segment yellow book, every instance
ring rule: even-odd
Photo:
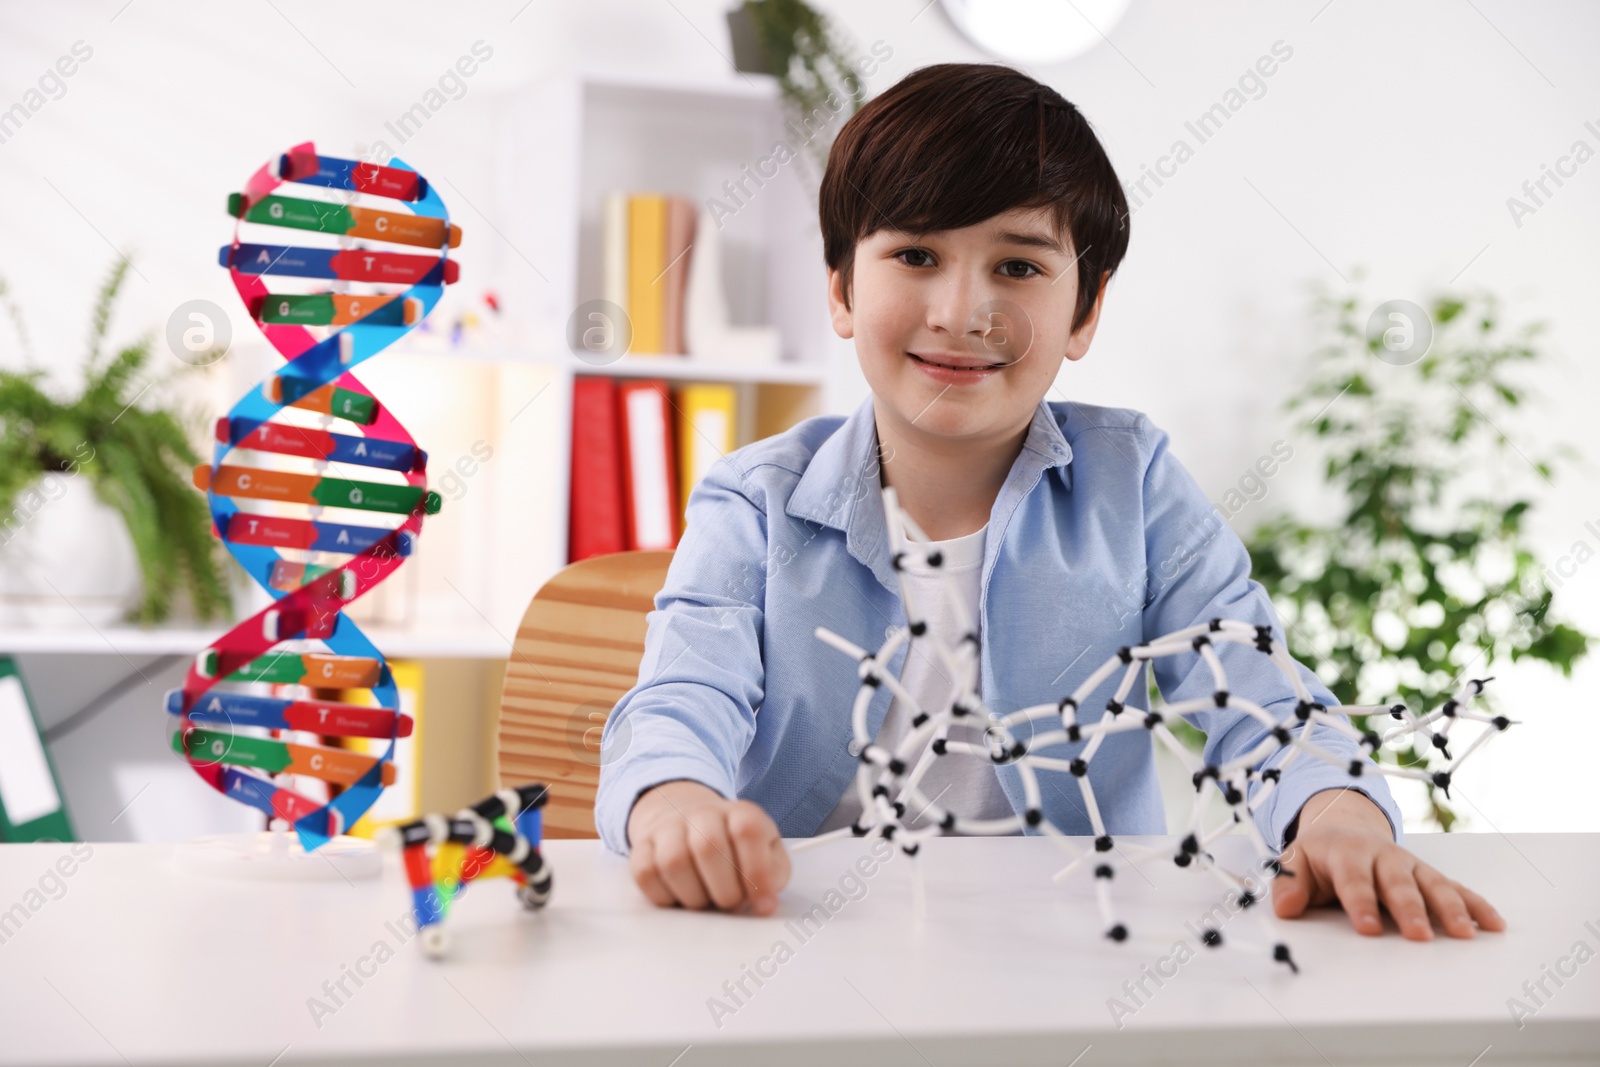
[[[632,327],[631,353],[650,355],[662,353],[665,346],[665,329],[667,199],[664,195],[642,194],[630,197],[628,204],[628,313]]]
[[[678,388],[676,402],[680,412],[677,429],[678,437],[680,507],[686,512],[690,492],[718,459],[736,447],[737,394],[734,386],[725,384],[690,384]]]
[[[369,810],[347,832],[354,836],[370,838],[382,827],[412,820],[421,815],[420,765],[420,744],[425,726],[422,705],[424,674],[422,663],[412,660],[389,660],[389,666],[399,694],[400,711],[414,719],[411,736],[395,739],[392,760],[396,770],[395,782],[382,792]],[[372,757],[381,756],[391,742],[386,738],[345,738],[342,746]],[[338,699],[345,703],[375,705],[371,691],[366,689],[342,690]]]

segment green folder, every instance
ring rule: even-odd
[[[21,677],[12,658],[0,656],[0,842],[71,841],[75,838],[55,770]]]

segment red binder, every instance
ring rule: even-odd
[[[569,509],[569,563],[627,549],[623,492],[623,463],[616,382],[609,377],[575,376],[573,392]]]
[[[674,549],[679,535],[673,410],[666,382],[658,380],[621,381],[617,387],[621,432],[626,539],[629,550]]]

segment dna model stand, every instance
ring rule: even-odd
[[[1279,857],[1251,818],[1299,758],[1321,759],[1343,767],[1352,778],[1371,773],[1426,781],[1446,790],[1465,758],[1513,723],[1470,707],[1488,679],[1468,680],[1436,710],[1419,718],[1403,705],[1326,707],[1312,698],[1284,644],[1266,627],[1217,618],[1137,646],[1123,647],[1060,700],[1001,715],[988,710],[976,690],[979,676],[978,635],[964,601],[947,582],[944,591],[963,636],[953,647],[932,635],[904,577],[904,561],[911,553],[935,570],[943,561],[914,520],[899,509],[893,488],[883,489],[891,549],[908,620],[876,650],[864,650],[822,626],[815,636],[855,661],[861,683],[852,710],[852,752],[860,752],[855,784],[863,811],[857,823],[795,845],[796,852],[840,837],[874,835],[894,841],[913,862],[913,915],[925,914],[927,890],[915,858],[923,841],[939,834],[1004,835],[1030,828],[1057,843],[1069,861],[1053,878],[1059,883],[1081,868],[1091,869],[1102,930],[1112,941],[1127,941],[1130,929],[1117,916],[1110,887],[1117,869],[1163,860],[1215,879],[1261,924],[1263,941],[1228,937],[1299,970],[1266,907],[1260,880],[1217,864],[1207,849],[1238,826],[1250,836],[1262,875],[1283,876]],[[1119,845],[1106,830],[1088,771],[1106,736],[1140,730],[1149,732],[1189,770],[1196,794],[1187,829],[1173,846]],[[1026,801],[1024,813],[990,820],[967,819],[923,794],[918,786],[934,759],[976,759],[1019,768]],[[1268,733],[1252,750],[1220,765],[1202,763],[1165,725],[1178,716],[1212,708],[1236,708],[1257,720]],[[1282,721],[1231,687],[1216,648],[1229,643],[1247,646],[1268,657],[1292,686],[1296,699],[1292,720]],[[1213,694],[1145,709],[1136,706],[1134,690],[1151,659],[1198,654],[1210,670]],[[915,641],[929,650],[952,680],[952,698],[944,707],[923,708],[887,667],[902,644]],[[1044,817],[1040,802],[1040,773],[1066,774],[1075,780],[1095,835],[1085,848]],[[868,706],[881,685],[909,708],[910,728],[892,751],[867,732]],[[1372,757],[1383,744],[1421,734],[1450,761],[1444,770],[1429,771],[1376,762]],[[1342,734],[1360,744],[1368,758],[1348,760],[1317,745],[1318,730]],[[1398,724],[1381,733],[1357,730],[1347,716],[1388,713]],[[1089,695],[1120,671],[1122,677],[1103,709],[1084,708]],[[1449,750],[1463,721],[1482,724],[1478,734],[1452,759]],[[1208,802],[1220,793],[1230,814],[1212,827],[1204,825]],[[1035,751],[1062,745],[1083,745],[1068,759]],[[1207,925],[1201,938],[1209,948],[1223,945],[1221,930]],[[1258,770],[1267,757],[1289,748],[1276,767]],[[1033,730],[1026,744],[1015,735],[1024,724]],[[913,829],[908,810],[927,821]]]
[[[344,835],[395,780],[394,744],[414,729],[382,653],[343,611],[390,575],[413,553],[425,516],[440,510],[440,494],[427,489],[427,455],[353,371],[421,323],[460,271],[447,255],[462,239],[438,195],[423,177],[397,159],[381,165],[320,155],[309,141],[271,159],[228,202],[236,233],[218,255],[252,318],[287,364],[241,398],[216,425],[212,462],[195,468],[194,485],[206,491],[216,537],[273,602],[201,651],[180,688],[167,693],[172,746],[212,789],[269,815],[273,829],[262,835],[229,835],[194,842],[179,860],[192,868],[274,877],[372,876],[381,864],[372,843]],[[320,700],[320,689],[367,689],[371,705]],[[383,747],[377,755],[320,743],[324,739],[373,739]],[[284,229],[295,231],[295,244],[275,244]]]

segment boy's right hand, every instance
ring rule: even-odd
[[[637,797],[626,826],[631,845],[630,866],[635,882],[652,902],[661,907],[677,905],[696,910],[711,906],[730,912],[748,901],[756,915],[769,915],[777,908],[777,894],[790,879],[791,865],[777,826],[761,807],[750,801],[727,799],[703,784],[686,780],[676,780],[652,787]]]

